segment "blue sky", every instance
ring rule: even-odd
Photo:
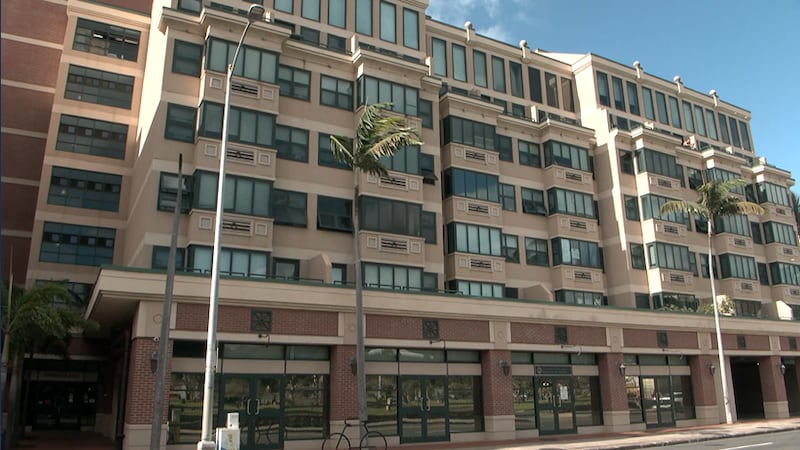
[[[469,19],[477,32],[515,45],[524,38],[531,49],[576,53],[594,53],[625,64],[638,60],[645,71],[665,79],[678,75],[687,87],[706,93],[714,88],[722,100],[746,109],[752,113],[751,127],[756,154],[767,158],[768,163],[788,170],[800,181],[800,132],[798,128],[800,101],[800,0],[772,0],[759,2],[752,0],[673,0],[669,1],[627,0],[594,1],[590,0],[430,0],[428,14],[438,20],[460,27]],[[800,183],[793,190],[800,193]]]

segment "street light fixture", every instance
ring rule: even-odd
[[[216,356],[217,341],[216,336],[219,286],[219,266],[220,240],[222,227],[225,175],[225,165],[227,153],[230,100],[232,77],[239,53],[251,24],[264,19],[265,9],[261,4],[251,4],[247,14],[248,21],[245,26],[231,61],[227,66],[227,70],[221,141],[219,156],[219,166],[212,262],[211,281],[209,305],[207,341],[206,347],[201,439],[197,445],[197,450],[211,450],[215,449],[213,425],[214,371]]]

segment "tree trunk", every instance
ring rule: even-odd
[[[712,303],[714,315],[716,336],[718,351],[718,359],[721,381],[726,423],[731,425],[733,421],[728,390],[728,379],[723,347],[720,319],[719,305],[716,296],[715,282],[713,264],[713,244],[712,240],[713,232],[712,217],[708,217],[708,230],[707,234],[708,242],[708,255],[709,275],[711,286]]]
[[[20,395],[21,379],[23,359],[21,354],[13,354],[9,359],[12,365],[9,381],[9,388],[7,412],[7,420],[3,444],[4,448],[9,449],[13,448],[16,442],[19,431],[20,413]]]
[[[359,428],[359,444],[366,435],[366,424],[368,417],[366,390],[365,355],[365,346],[364,337],[365,319],[363,309],[363,287],[360,246],[359,193],[359,169],[354,166],[354,194],[352,211],[353,211],[354,248],[355,270],[355,308],[356,330],[356,370]]]

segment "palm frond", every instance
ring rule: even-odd
[[[685,213],[691,215],[706,217],[706,215],[702,208],[698,204],[691,202],[680,200],[674,200],[664,203],[659,209],[659,214],[661,215]]]

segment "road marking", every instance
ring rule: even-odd
[[[733,447],[722,449],[719,450],[736,450],[750,448],[766,446],[773,445],[773,442],[767,442],[765,443],[764,443],[749,445],[734,447]]]

